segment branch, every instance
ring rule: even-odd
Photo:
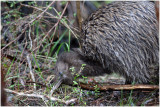
[[[53,97],[50,97],[46,95],[34,94],[28,94],[21,92],[14,91],[9,89],[5,89],[6,92],[8,93],[15,94],[19,96],[33,97],[40,98],[43,100],[47,100],[56,101],[63,103],[66,103],[64,104],[68,105],[76,101],[77,99],[78,98],[71,99],[66,101],[64,100]]]
[[[28,53],[27,58],[27,59],[30,71],[31,77],[32,78],[33,82],[35,82],[35,79],[34,74],[32,70],[32,67],[29,55]],[[36,84],[34,83],[34,88],[36,91]]]
[[[157,85],[145,85],[141,84],[133,85],[107,85],[103,84],[103,85],[98,84],[91,85],[93,84],[88,84],[80,83],[80,87],[83,89],[90,90],[94,91],[95,90],[95,86],[97,85],[97,87],[99,90],[99,91],[114,90],[158,90],[159,88],[159,86]]]
[[[81,33],[82,25],[82,20],[80,7],[80,1],[76,1],[77,10],[77,14],[78,22],[80,31]]]
[[[20,3],[22,4],[19,5],[23,6],[35,9],[39,11],[43,11],[41,12],[45,11],[40,8],[32,6],[25,4]],[[56,17],[52,14],[46,11],[45,12],[46,14],[56,19],[59,19]]]

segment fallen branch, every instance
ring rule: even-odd
[[[77,98],[71,99],[66,101],[64,100],[53,97],[50,97],[46,95],[34,94],[28,94],[21,92],[14,91],[9,89],[5,89],[6,92],[8,93],[15,94],[19,96],[33,97],[40,98],[43,100],[47,100],[56,101],[63,103],[65,103],[67,105],[72,104],[70,103],[76,102]]]
[[[27,58],[27,59],[30,71],[31,77],[33,81],[33,82],[35,82],[35,78],[34,74],[32,70],[32,67],[29,55],[28,53]],[[34,88],[36,91],[36,84],[34,83]]]
[[[94,91],[95,89],[95,85],[97,90],[97,87],[99,91],[114,90],[158,90],[159,88],[159,86],[157,85],[145,85],[141,84],[133,85],[108,85],[102,84],[104,85],[97,84],[91,85],[93,84],[88,84],[80,83],[80,87],[83,89],[90,90]]]

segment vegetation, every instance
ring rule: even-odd
[[[132,93],[138,93],[137,91],[135,92],[131,91],[129,95],[124,93],[123,91],[117,93],[119,94],[114,96],[114,92],[100,92],[95,85],[95,91],[91,91],[83,90],[78,86],[73,87],[67,85],[63,85],[56,90],[52,96],[50,96],[50,91],[54,84],[54,66],[57,59],[58,55],[64,51],[70,51],[70,49],[75,47],[79,47],[78,42],[76,39],[79,32],[78,27],[78,23],[76,19],[75,2],[59,1],[43,1],[39,2],[33,1],[28,2],[26,1],[3,1],[1,5],[2,5],[1,13],[2,17],[1,22],[2,23],[1,30],[1,55],[1,73],[4,73],[8,99],[8,105],[21,106],[52,106],[75,105],[84,105],[82,106],[91,105],[147,105],[144,103],[139,103],[138,99]],[[94,11],[94,9],[90,9],[89,5],[81,3],[84,7],[81,9],[86,9],[82,15],[83,20],[87,17],[86,14],[89,14],[89,11]],[[109,3],[109,1],[98,2],[96,1],[87,2],[91,4],[92,8],[98,8],[105,3]],[[155,97],[156,91],[151,94],[142,95],[144,97],[149,95],[144,102],[149,102],[149,98],[156,102],[159,100]],[[77,79],[80,75],[75,75],[75,80],[73,85],[77,85]],[[82,76],[82,80],[85,81],[87,77]],[[82,65],[82,69],[86,66]],[[74,68],[71,68],[73,72],[74,72]]]

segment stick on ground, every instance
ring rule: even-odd
[[[158,90],[159,88],[159,86],[157,85],[146,85],[142,84],[130,85],[108,85],[102,84],[104,85],[100,84],[96,84],[92,85],[93,84],[88,84],[80,83],[80,87],[83,89],[90,90],[94,91],[95,90],[95,86],[98,86],[96,88],[100,89],[98,90],[100,91],[115,90]]]

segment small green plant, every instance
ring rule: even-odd
[[[134,104],[132,96],[133,90],[131,90],[130,95],[128,99],[128,102],[127,102],[129,106],[134,106],[136,104]]]
[[[18,1],[7,1],[10,5],[11,8],[15,7],[16,4],[20,2]]]
[[[34,1],[30,2],[28,2],[28,5],[36,5],[36,2]]]
[[[87,64],[82,64],[81,69],[82,71],[86,65]]]
[[[94,86],[96,94],[98,92],[100,92],[98,86],[96,85]]]
[[[84,105],[88,104],[86,102],[86,100],[85,102],[83,97],[84,93],[80,86],[78,84],[77,80],[80,76],[83,78],[84,81],[87,77],[83,76],[80,75],[80,72],[84,69],[86,65],[87,64],[82,64],[80,70],[81,71],[77,73],[76,74],[75,67],[71,67],[70,69],[73,76],[74,74],[74,78],[73,85],[75,85],[77,86],[73,88],[73,92],[71,93],[77,94],[80,104],[81,103]]]
[[[120,106],[123,106],[123,102],[124,104],[123,99],[123,89],[121,89],[121,97],[120,102]]]
[[[51,48],[49,55],[50,57],[51,55],[52,54],[54,49],[56,49],[56,47],[64,37],[65,35],[68,31],[69,30],[65,30],[65,31],[60,37],[54,44]],[[59,46],[56,52],[58,54],[61,48],[64,43],[63,41]],[[54,36],[53,34],[52,36]]]
[[[94,90],[96,98],[100,97],[98,96],[100,92],[98,86],[96,85],[94,86],[95,90]]]

